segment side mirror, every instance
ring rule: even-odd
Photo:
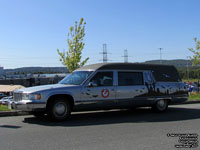
[[[93,82],[89,82],[88,87],[97,87],[97,84]]]

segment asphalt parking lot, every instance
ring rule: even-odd
[[[93,150],[108,150],[124,150],[122,149],[131,150],[135,149],[142,150],[161,150],[176,149],[175,144],[180,144],[177,137],[169,137],[168,134],[176,133],[177,134],[196,134],[200,135],[200,130],[199,126],[200,122],[200,104],[189,104],[185,105],[178,105],[170,106],[168,112],[160,114],[153,113],[149,108],[145,108],[137,109],[132,111],[128,110],[121,110],[103,111],[89,112],[73,113],[70,119],[64,122],[51,122],[46,119],[48,118],[36,118],[30,115],[26,116],[0,117],[0,146],[5,150],[36,150],[34,149],[43,150]],[[199,149],[200,147],[196,147],[195,149]]]

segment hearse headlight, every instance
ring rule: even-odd
[[[38,93],[36,94],[30,94],[29,97],[30,100],[40,100],[41,99],[41,95]]]
[[[41,95],[37,93],[38,94],[29,94],[25,93],[22,95],[22,99],[25,100],[40,100],[41,99]]]

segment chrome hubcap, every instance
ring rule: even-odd
[[[159,100],[158,103],[159,107],[163,108],[164,106],[165,108],[165,100]]]
[[[57,116],[62,116],[67,112],[67,108],[65,104],[66,103],[60,102],[56,104],[54,108],[54,111]]]

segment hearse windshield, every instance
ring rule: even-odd
[[[74,72],[73,72],[66,76],[64,79],[59,82],[59,84],[76,85],[80,85],[83,81],[87,79],[88,77],[92,72],[93,71],[76,71]]]

